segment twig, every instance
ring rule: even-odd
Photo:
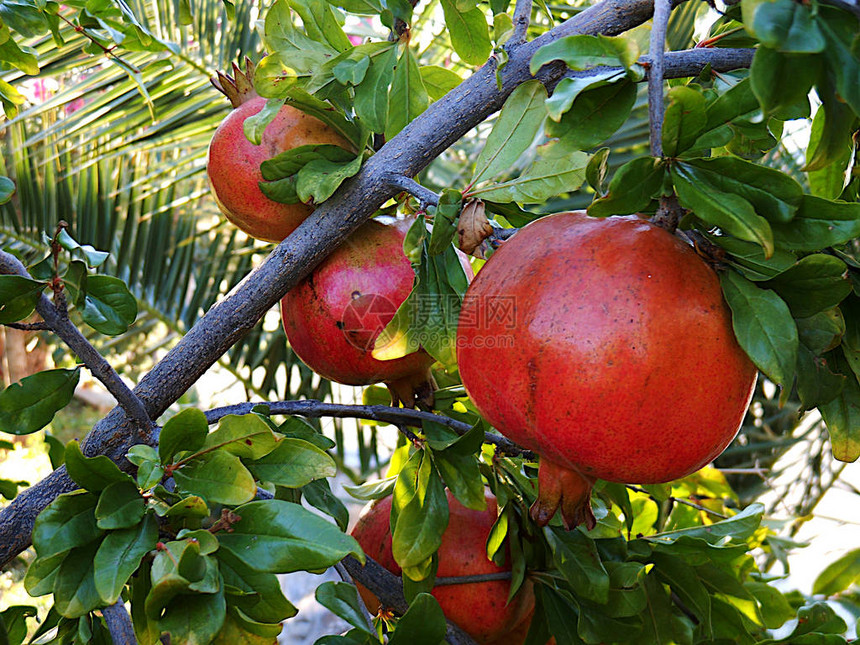
[[[213,424],[229,414],[240,415],[250,413],[255,406],[267,406],[269,415],[295,415],[313,418],[325,417],[348,418],[360,418],[390,423],[396,426],[406,425],[414,427],[421,427],[423,421],[430,421],[445,426],[462,436],[473,429],[471,425],[442,415],[419,410],[378,405],[358,405],[327,403],[315,400],[302,400],[298,401],[252,402],[216,408],[205,412],[208,423]],[[531,451],[526,450],[502,436],[485,432],[484,442],[495,445],[504,454],[524,457],[528,459],[535,458]]]
[[[454,585],[497,581],[512,580],[512,574],[509,570],[491,573],[462,576],[441,577],[437,577],[434,582],[434,586],[450,586]]]
[[[355,585],[354,579],[341,561],[333,566],[335,570],[341,578],[343,582],[353,585]],[[373,617],[367,609],[363,602],[359,603],[366,624],[372,633],[375,632],[375,628],[373,624]]]
[[[721,519],[729,519],[726,515],[713,510],[686,499],[670,496],[666,501],[676,502],[693,508],[700,511],[708,513]],[[637,486],[631,485],[627,485],[626,487],[631,490],[645,494],[654,499],[654,497],[646,490]]]
[[[43,320],[38,322],[30,323],[5,323],[4,325],[11,328],[23,331],[48,331],[51,329]]]
[[[127,610],[121,598],[116,603],[100,610],[103,616],[114,645],[137,645],[137,640],[134,631],[132,622]]]
[[[514,31],[509,42],[513,45],[518,45],[525,42],[530,21],[532,9],[532,0],[517,0],[516,2],[513,19]]]
[[[426,188],[407,176],[395,173],[389,173],[385,175],[385,179],[391,187],[401,191],[407,192],[418,200],[422,210],[426,210],[427,206],[434,206],[438,205],[440,197],[438,194]]]
[[[36,305],[36,310],[42,317],[46,326],[60,337],[114,397],[125,412],[136,423],[140,440],[149,441],[151,432],[155,425],[148,415],[143,403],[122,380],[113,368],[107,361],[71,322],[58,309],[43,293]],[[17,275],[32,279],[26,268],[16,257],[5,251],[0,251],[0,274]]]
[[[650,40],[650,67],[648,75],[648,93],[650,132],[650,149],[652,157],[662,157],[662,127],[664,115],[663,87],[664,73],[664,54],[667,26],[672,7],[670,0],[654,0],[654,10]]]

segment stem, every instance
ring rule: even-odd
[[[515,7],[513,21],[514,31],[509,43],[515,45],[525,43],[532,10],[532,0],[517,0]]]
[[[36,305],[36,310],[42,317],[47,327],[56,333],[90,370],[97,379],[102,382],[136,426],[138,439],[149,443],[151,432],[155,425],[147,413],[142,402],[122,380],[113,368],[107,361],[71,322],[58,309],[43,293]],[[16,275],[32,279],[25,267],[16,257],[4,251],[0,251],[0,274]]]
[[[434,206],[438,205],[440,197],[438,194],[426,188],[411,178],[401,174],[393,173],[389,173],[384,177],[389,186],[403,192],[407,192],[419,201],[421,209],[425,210],[429,206]]]
[[[102,609],[101,612],[109,631],[112,641],[116,645],[137,645],[137,640],[134,631],[131,619],[122,600],[120,598],[116,603]]]
[[[512,573],[508,571],[497,572],[464,576],[456,576],[436,578],[434,582],[434,586],[446,586],[462,584],[478,583],[487,582],[508,580],[512,580]]]
[[[698,510],[712,515],[721,519],[728,519],[728,516],[683,498],[678,498],[673,496],[669,496],[666,501],[683,504]],[[644,493],[657,502],[656,498],[644,489],[633,485],[626,485],[627,488],[636,492]]]
[[[650,67],[648,75],[648,93],[650,132],[650,149],[652,157],[662,157],[662,127],[664,115],[663,87],[664,71],[664,54],[667,26],[672,7],[670,0],[654,0],[654,10],[650,40]]]
[[[445,426],[462,436],[473,429],[472,425],[438,414],[414,409],[393,407],[381,405],[357,405],[328,403],[315,400],[302,400],[298,401],[252,402],[216,408],[205,412],[207,420],[212,425],[227,415],[241,415],[251,413],[253,408],[263,405],[268,406],[268,415],[295,415],[313,418],[325,417],[348,418],[359,418],[390,423],[398,427],[402,425],[421,427],[423,421],[430,421]],[[495,445],[501,452],[508,455],[534,458],[534,454],[498,434],[485,433],[484,442]]]

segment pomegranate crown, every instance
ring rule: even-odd
[[[246,56],[244,60],[245,68],[244,72],[236,62],[232,63],[233,77],[217,70],[216,75],[209,79],[213,86],[230,100],[232,106],[236,108],[248,101],[259,96],[253,86],[254,69],[256,65]]]

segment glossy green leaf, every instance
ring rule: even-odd
[[[243,124],[243,131],[248,141],[255,145],[260,145],[264,131],[280,112],[284,104],[282,100],[276,99],[268,99],[260,111],[246,118]]]
[[[610,616],[617,617],[634,616],[643,611],[646,605],[646,598],[642,581],[646,572],[645,565],[635,562],[623,562],[605,561],[604,566],[609,575],[609,590],[606,611]]]
[[[326,159],[314,159],[301,168],[297,174],[296,191],[299,198],[302,202],[310,204],[320,204],[329,198],[345,180],[357,174],[361,167],[363,156],[359,155],[346,162],[333,162]]]
[[[808,7],[788,0],[777,0],[768,2],[750,3],[752,15],[748,17],[745,11],[745,24],[765,46],[785,52],[814,53],[823,51],[826,46],[818,21],[814,19]]]
[[[128,484],[135,488],[131,476],[121,471],[116,464],[104,455],[98,455],[94,457],[87,457],[81,452],[80,444],[76,441],[72,441],[65,447],[65,463],[68,474],[80,487],[92,492],[99,492],[112,484],[123,483]]]
[[[188,645],[208,645],[220,630],[224,622],[226,614],[226,603],[222,589],[214,593],[187,595],[183,595],[180,602],[173,603],[167,607],[165,613],[158,622],[160,629],[170,634],[171,642],[176,642]]]
[[[435,101],[441,99],[443,96],[456,87],[463,81],[459,74],[450,69],[436,65],[427,65],[420,67],[421,78],[431,100]]]
[[[33,543],[40,558],[44,558],[68,551],[73,548],[82,546],[97,539],[103,532],[98,529],[94,512],[98,499],[95,495],[82,491],[76,491],[60,495],[43,510],[36,519],[32,536]]]
[[[10,201],[10,200],[15,193],[16,189],[15,183],[8,177],[0,175],[0,204],[4,204]]]
[[[298,71],[311,71],[314,67],[314,60],[318,64],[322,64],[328,56],[336,52],[327,43],[319,42],[294,26],[290,6],[286,0],[278,0],[266,11],[264,30],[264,41],[268,51],[275,52],[286,60],[295,60],[297,56],[303,63],[297,65]],[[255,87],[259,88],[255,82]]]
[[[389,141],[408,124],[427,109],[429,102],[427,91],[423,84],[417,60],[411,49],[407,46],[400,56],[394,71],[391,85],[388,96],[388,111],[385,129],[385,137]]]
[[[315,595],[316,600],[323,606],[352,626],[374,637],[375,633],[370,631],[365,614],[365,609],[354,585],[341,582],[326,582],[316,588]]]
[[[481,65],[486,62],[492,50],[488,25],[483,10],[473,5],[464,11],[455,0],[442,0],[441,2],[447,27],[449,32],[453,49],[464,62],[471,65]]]
[[[158,455],[162,464],[166,465],[171,463],[178,452],[189,451],[193,452],[199,450],[205,443],[209,429],[205,415],[201,410],[194,408],[187,408],[171,417],[164,425],[159,434]]]
[[[800,342],[816,354],[820,355],[837,347],[846,332],[846,322],[840,307],[836,307],[820,312],[806,318],[796,318]]]
[[[765,114],[783,118],[797,118],[808,117],[810,112],[808,94],[819,73],[819,66],[802,55],[783,54],[766,47],[758,47],[755,53],[750,71],[750,80],[752,89],[760,103]]]
[[[578,96],[585,90],[592,89],[626,78],[622,70],[608,69],[597,73],[581,76],[563,78],[554,89],[552,95],[545,103],[548,116],[556,122],[560,120],[563,114],[569,110]]]
[[[759,288],[732,270],[720,275],[724,295],[732,311],[733,328],[740,345],[760,370],[775,382],[789,386],[793,378],[796,364],[798,339],[796,326],[786,303],[773,291]]]
[[[832,201],[809,195],[804,195],[801,200],[794,220],[789,224],[773,224],[772,228],[775,242],[780,247],[800,252],[810,252],[841,244],[860,235],[860,204],[840,201]]]
[[[434,462],[439,473],[447,487],[458,501],[465,507],[476,510],[484,510],[486,506],[483,481],[481,475],[477,455],[466,453],[453,447],[434,453]],[[474,432],[479,433],[479,443],[483,438],[483,429],[477,425]]]
[[[790,604],[786,596],[773,586],[762,582],[746,582],[745,586],[755,597],[760,607],[765,626],[771,629],[778,629],[786,622],[795,617],[795,610]]]
[[[82,320],[103,334],[114,336],[124,333],[135,320],[138,312],[137,300],[122,280],[107,275],[90,275],[87,280],[87,292],[76,304],[81,311]]]
[[[64,560],[71,551],[66,551],[43,557],[36,557],[29,566],[23,582],[28,594],[34,597],[45,595],[53,592],[53,585],[60,566]]]
[[[139,523],[144,514],[146,502],[140,494],[136,485],[131,481],[120,481],[109,485],[102,490],[95,511],[98,528],[105,530],[122,529],[132,527]]]
[[[73,369],[56,369],[39,372],[10,385],[0,392],[0,431],[17,435],[29,434],[38,431],[50,423],[57,411],[63,408],[71,401],[80,376],[80,368]]]
[[[672,166],[671,171],[672,180],[681,205],[693,211],[697,217],[705,222],[741,239],[759,244],[764,249],[766,258],[773,254],[774,247],[773,236],[768,221],[756,213],[751,203],[739,195],[723,192],[709,185],[695,166],[687,166],[683,161]]]
[[[302,570],[315,570],[327,568],[351,553],[363,562],[364,555],[354,538],[341,532],[336,526],[296,504],[277,500],[254,501],[235,510],[242,519],[232,526],[233,531],[219,533],[218,537],[221,547],[255,570],[276,573],[286,573]]]
[[[220,448],[241,458],[253,460],[259,459],[272,452],[278,444],[279,440],[267,422],[260,416],[256,414],[228,415],[220,420],[217,428],[206,436],[202,444],[202,449]]]
[[[310,162],[323,160],[338,163],[348,162],[354,158],[354,154],[338,146],[330,144],[308,144],[287,150],[261,163],[261,171],[263,178],[269,181],[283,179],[295,175]],[[260,183],[261,188],[265,187],[266,183]]]
[[[236,606],[247,616],[255,621],[274,623],[290,618],[298,611],[283,594],[277,575],[253,570],[226,550],[218,550],[217,556],[227,595],[230,604]]]
[[[20,645],[26,640],[28,633],[27,618],[33,618],[37,616],[37,611],[36,607],[28,605],[13,605],[8,607],[0,613],[0,642],[6,639],[4,645]]]
[[[263,457],[247,464],[249,469],[257,479],[275,484],[293,488],[299,488],[316,479],[334,476],[337,471],[334,461],[329,455],[310,443],[299,439],[285,438],[280,441],[275,449]]]
[[[207,517],[210,511],[204,499],[198,496],[190,495],[177,502],[168,508],[163,516],[173,520],[187,518],[197,518],[201,519]]]
[[[33,51],[30,47],[23,48],[17,44],[14,39],[10,38],[0,44],[0,59],[6,63],[17,68],[26,74],[31,75],[35,75],[39,74],[39,67],[38,60]]]
[[[45,287],[43,283],[16,275],[0,275],[0,324],[4,324],[24,320],[32,314]]]
[[[856,115],[860,116],[860,55],[857,50],[856,37],[860,25],[857,18],[843,11],[829,7],[822,7],[816,22],[824,36],[829,69],[836,79],[836,89],[842,100],[850,106]]]
[[[670,89],[668,93],[662,131],[662,142],[664,154],[670,157],[674,157],[689,149],[697,140],[707,124],[707,118],[704,94],[688,86],[677,86]]]
[[[831,255],[818,253],[803,257],[797,264],[766,283],[764,287],[773,289],[787,303],[794,317],[804,318],[834,307],[852,291],[851,281],[847,278],[847,267],[843,261]]]
[[[138,568],[142,559],[150,550],[154,549],[158,538],[158,524],[152,514],[147,514],[140,523],[125,529],[109,532],[96,551],[93,562],[94,572],[94,582],[97,593],[105,605],[113,604],[119,597],[126,583]]]
[[[357,115],[367,126],[371,131],[379,133],[384,132],[388,113],[388,97],[389,87],[392,81],[397,58],[397,48],[393,44],[386,52],[374,59],[362,81],[355,89],[354,107]]]
[[[301,18],[304,31],[314,41],[328,44],[331,48],[337,51],[343,51],[351,48],[352,46],[329,2],[315,2],[311,0],[288,0],[291,7]]]
[[[256,493],[256,484],[253,477],[237,456],[220,449],[195,458],[174,472],[174,479],[181,490],[203,497],[207,502],[234,505],[242,504],[251,500]]]
[[[558,123],[550,120],[546,124],[546,134],[551,137],[560,137],[570,147],[581,150],[588,150],[605,141],[623,125],[630,115],[636,96],[636,84],[627,80],[586,90],[579,94],[568,111],[563,115]]]
[[[98,548],[98,543],[93,542],[72,550],[60,566],[54,582],[54,607],[63,616],[69,618],[76,618],[84,615],[104,604],[96,589],[94,575],[94,565],[93,560]]]
[[[434,597],[426,593],[422,593],[417,595],[404,615],[398,622],[396,630],[389,641],[389,645],[438,645],[444,640],[447,627],[443,611]]]
[[[327,514],[334,519],[341,530],[346,531],[349,521],[349,511],[343,503],[332,491],[327,479],[324,478],[315,480],[302,487],[302,493],[304,498],[310,505]]]
[[[797,256],[792,252],[777,248],[770,257],[765,257],[764,251],[760,245],[745,241],[729,236],[709,236],[709,240],[726,250],[730,254],[725,259],[748,279],[754,281],[764,281],[775,277],[797,264]]]
[[[528,149],[533,143],[545,119],[544,102],[546,98],[546,89],[539,81],[535,80],[520,84],[507,99],[492,130],[488,136],[485,145],[478,157],[471,183],[473,185],[492,178],[502,172],[508,170]]]
[[[854,462],[860,455],[860,386],[856,378],[848,378],[839,394],[829,402],[819,406],[819,410],[824,420],[830,435],[833,457],[843,462]],[[850,368],[837,360],[834,366],[837,372],[850,373]]]
[[[654,197],[658,196],[662,187],[666,172],[666,167],[660,159],[648,157],[639,157],[627,163],[617,170],[610,183],[608,193],[604,196],[594,200],[589,206],[587,211],[590,216],[599,217],[636,213],[646,208]]]
[[[571,598],[550,587],[543,585],[538,585],[536,590],[543,613],[550,632],[555,637],[556,641],[568,645],[582,645],[585,643],[579,637],[575,622],[571,619],[578,614],[577,609]]]
[[[356,499],[366,501],[380,499],[389,495],[393,490],[397,480],[396,476],[370,481],[358,486],[344,485],[344,490]]]
[[[833,562],[827,565],[816,578],[813,585],[813,594],[821,594],[827,596],[831,596],[845,591],[860,578],[860,549],[855,549],[848,552]]]
[[[552,550],[554,561],[559,570],[573,587],[584,597],[600,604],[604,604],[608,601],[609,587],[609,575],[603,565],[594,542],[579,531],[570,531],[550,526],[545,529],[544,533]]]
[[[586,181],[598,196],[606,193],[608,189],[606,185],[606,178],[608,170],[608,159],[610,152],[609,147],[604,147],[593,154],[586,168]]]
[[[813,119],[806,159],[805,169],[809,174],[810,186],[814,195],[834,200],[840,196],[845,183],[845,177],[853,152],[854,146],[851,134],[857,118],[849,106],[839,99],[832,87],[828,85],[823,87],[819,86],[817,90],[822,102]],[[822,177],[829,178],[827,189],[827,194],[821,189]]]
[[[639,56],[639,50],[634,40],[625,38],[587,35],[574,35],[562,38],[541,47],[533,56],[530,63],[530,70],[533,75],[544,65],[555,60],[562,60],[570,69],[582,71],[589,68],[601,66],[631,68]]]
[[[94,268],[102,265],[109,256],[109,253],[96,250],[93,246],[86,244],[80,244],[69,234],[67,229],[61,229],[57,236],[57,242],[74,256],[79,258],[85,263],[87,267]]]

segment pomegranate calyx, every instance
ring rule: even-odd
[[[541,527],[546,526],[558,510],[561,510],[563,524],[568,531],[583,523],[591,531],[596,525],[596,520],[591,507],[591,495],[594,479],[583,474],[576,469],[564,467],[542,458],[538,469],[538,497],[529,510],[530,518]]]
[[[233,71],[232,77],[218,70],[215,77],[210,78],[211,84],[228,98],[234,109],[259,96],[253,85],[255,64],[246,56],[244,60],[245,68],[244,72],[234,61],[232,65]]]
[[[429,369],[384,382],[391,396],[392,406],[396,407],[402,404],[406,408],[432,409],[435,401],[434,393],[438,387]]]

